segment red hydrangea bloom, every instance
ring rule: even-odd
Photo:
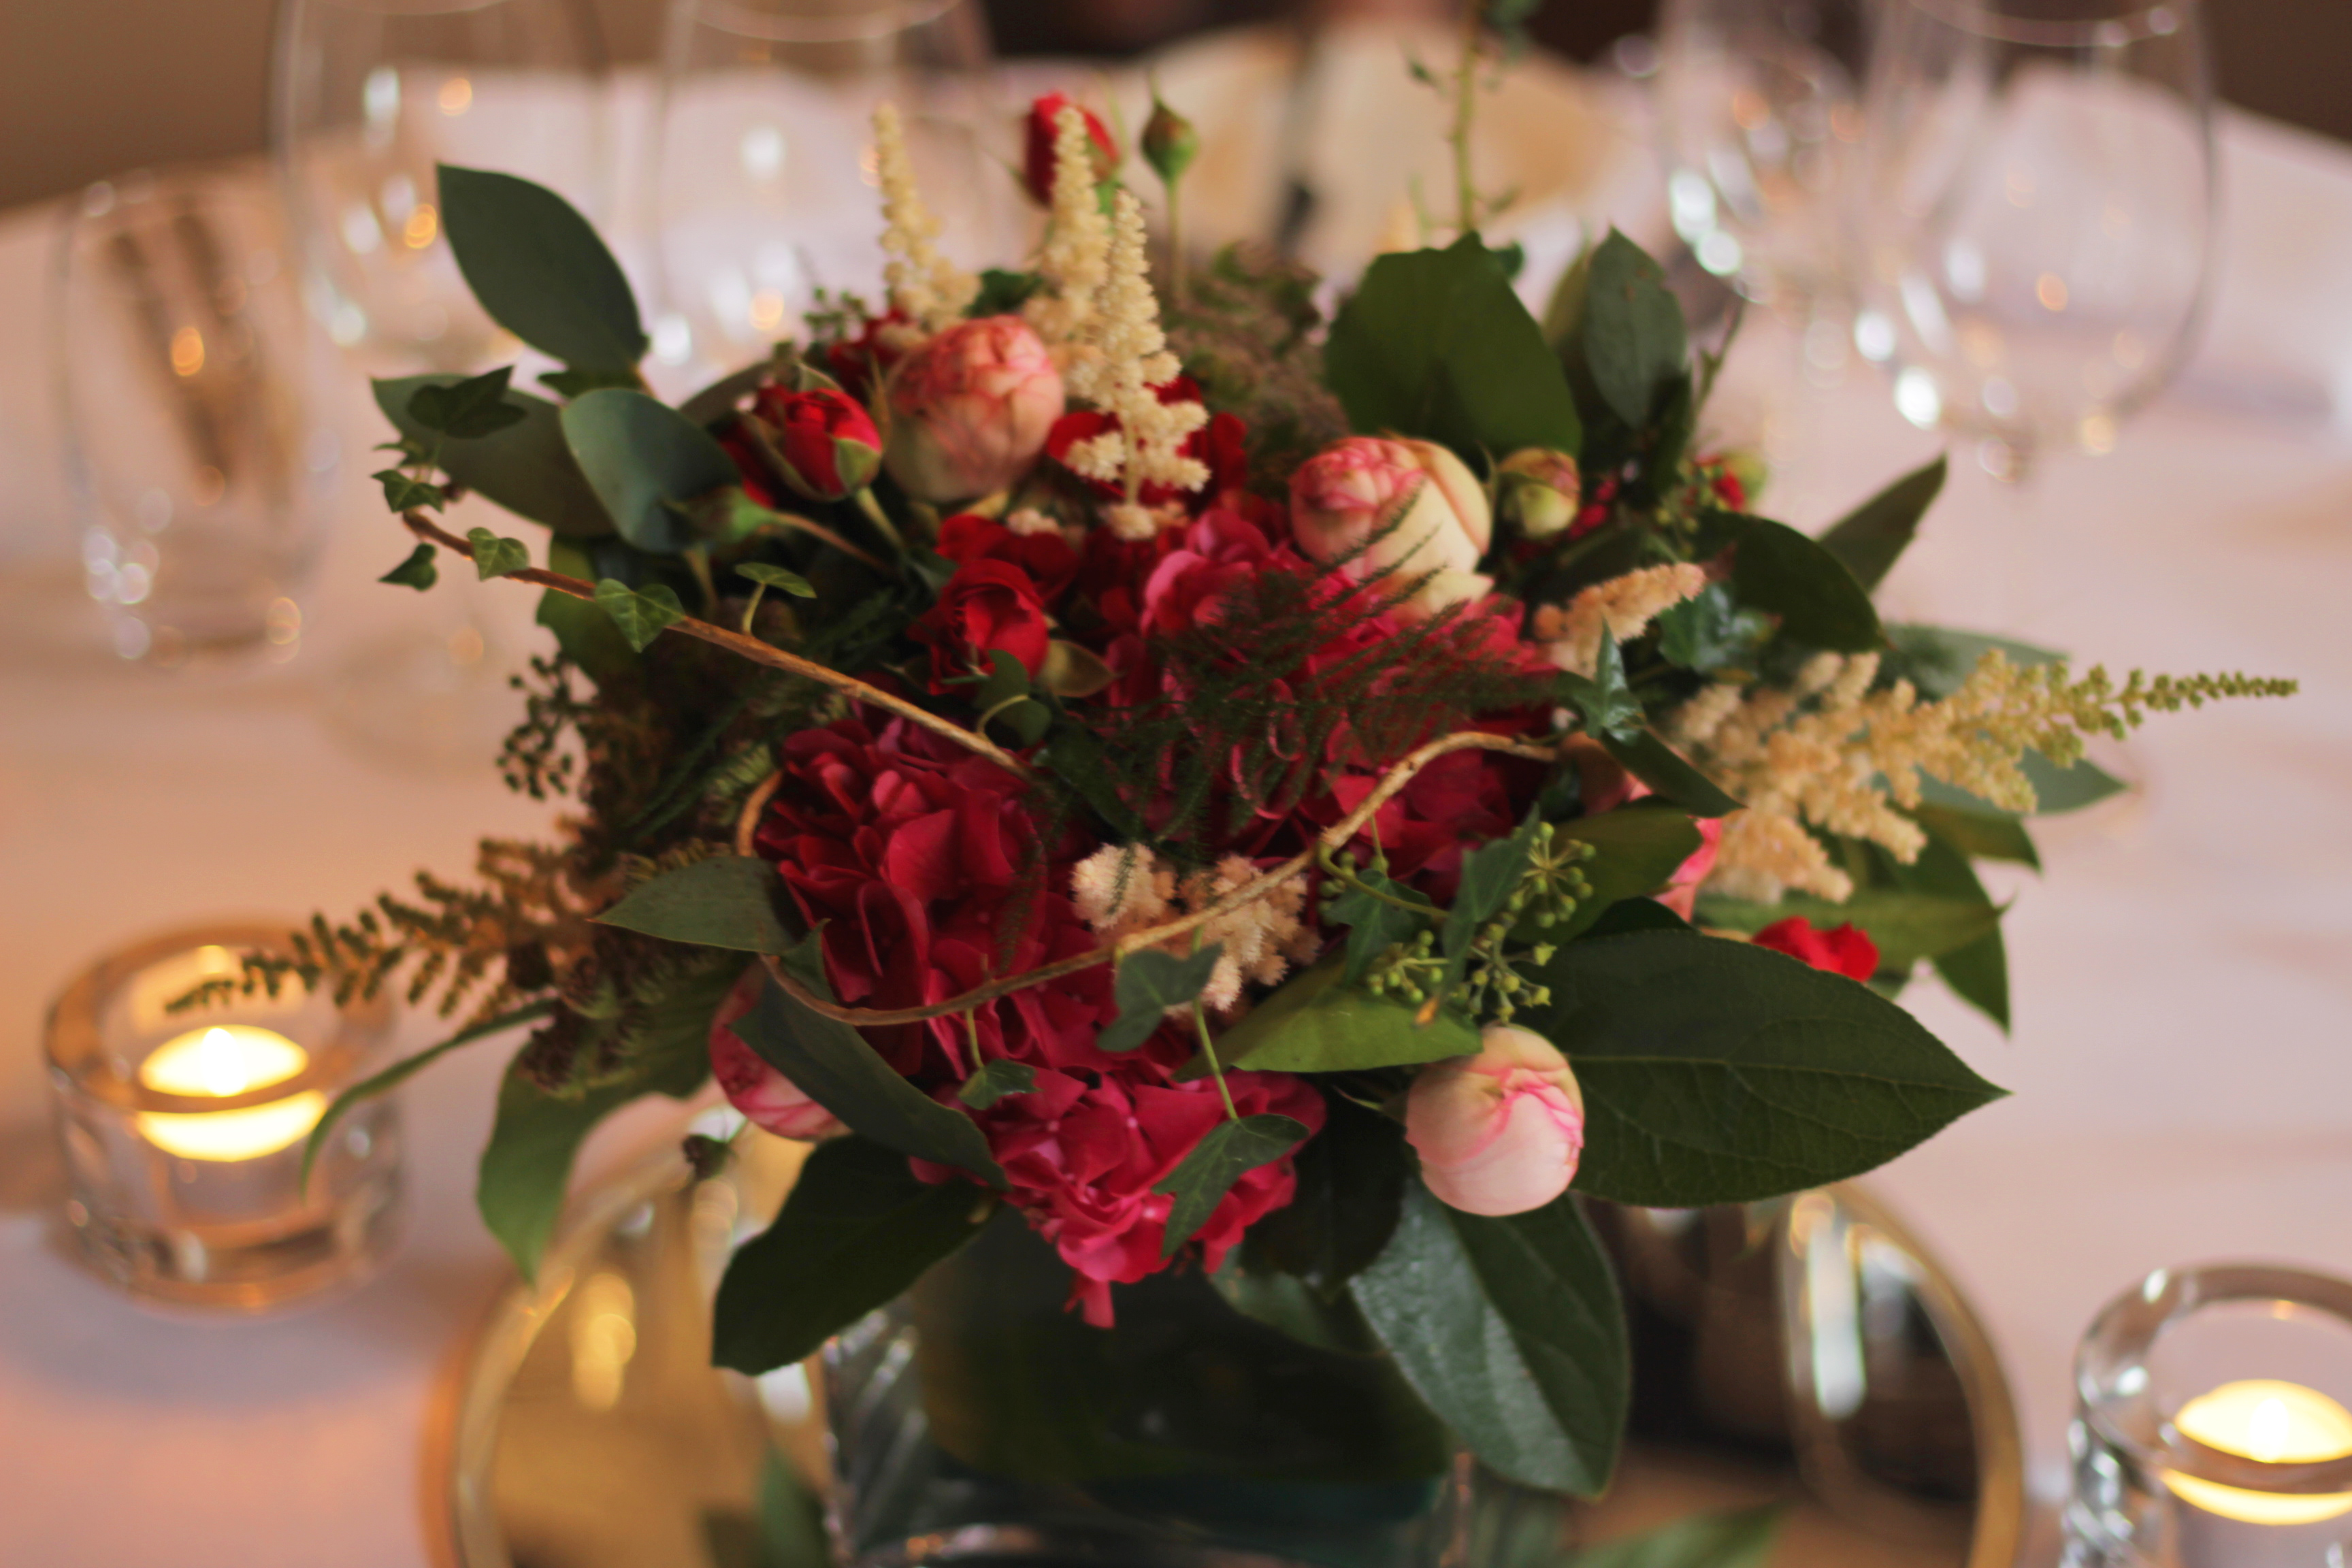
[[[1753,944],[1787,954],[1818,969],[1864,983],[1874,975],[1879,964],[1879,952],[1872,938],[1849,922],[1829,930],[1817,929],[1804,917],[1790,917],[1767,926],[1754,934]]]
[[[991,652],[1000,649],[1013,654],[1033,678],[1043,668],[1052,636],[1044,595],[1037,583],[1018,566],[1001,559],[982,556],[962,565],[941,591],[938,603],[908,628],[908,636],[931,648],[930,689],[942,693],[957,689],[953,679],[988,670]]]

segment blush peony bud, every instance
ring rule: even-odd
[[[1041,205],[1051,207],[1055,172],[1055,147],[1057,135],[1056,119],[1063,107],[1074,106],[1066,94],[1050,93],[1034,100],[1025,124],[1024,184],[1029,195]],[[1084,118],[1091,144],[1093,182],[1097,184],[1114,176],[1120,160],[1117,145],[1107,128],[1093,112],[1076,105]]]
[[[1777,951],[1824,972],[1842,974],[1858,982],[1867,982],[1876,972],[1881,955],[1872,937],[1849,922],[1832,929],[1817,929],[1804,917],[1790,917],[1761,928],[1752,939],[1755,945]]]
[[[1577,518],[1581,492],[1580,470],[1574,458],[1559,451],[1530,447],[1511,454],[1498,465],[1498,507],[1504,517],[1517,524],[1523,536],[1535,540],[1546,539],[1567,530]]]
[[[1419,1072],[1406,1102],[1407,1140],[1419,1154],[1422,1176],[1434,1196],[1457,1210],[1486,1215],[1507,1215],[1538,1208],[1561,1195],[1574,1177],[1583,1140],[1584,1116],[1580,1089],[1564,1057],[1548,1040],[1526,1028],[1499,1024],[1482,1030],[1479,1054],[1434,1063]]]
[[[713,1075],[732,1106],[754,1124],[779,1137],[814,1142],[847,1131],[829,1111],[817,1104],[742,1041],[730,1026],[752,1010],[768,978],[761,968],[754,964],[734,986],[714,1015],[709,1036]]]
[[[1303,552],[1322,564],[1344,562],[1343,572],[1359,581],[1379,575],[1382,590],[1393,593],[1427,577],[1407,600],[1390,612],[1408,624],[1426,619],[1454,604],[1477,599],[1492,590],[1492,580],[1475,571],[1491,539],[1492,516],[1482,488],[1458,457],[1434,442],[1357,437],[1345,439],[1318,454],[1294,474],[1291,485],[1293,533]]]
[[[866,411],[845,394],[825,386],[798,392],[772,386],[762,391],[753,410],[782,463],[785,479],[805,498],[822,501],[839,501],[870,483],[880,464],[882,437]]]
[[[888,383],[892,426],[884,460],[891,475],[911,497],[938,504],[961,501],[1006,489],[1035,462],[1066,401],[1062,379],[1038,336],[1017,316],[994,316],[961,322],[930,339],[898,363]]]

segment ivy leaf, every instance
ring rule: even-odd
[[[813,599],[817,596],[815,588],[802,575],[783,568],[759,563],[740,564],[735,568],[736,574],[766,587],[776,589],[803,599]]]
[[[639,660],[611,617],[594,601],[551,588],[541,594],[534,621],[553,633],[562,652],[600,686],[609,680],[624,678],[636,669]],[[570,576],[593,580],[597,573],[593,554],[575,541],[559,536],[551,541],[548,558],[551,570]]]
[[[382,584],[408,586],[422,591],[431,588],[437,581],[437,568],[435,562],[436,549],[429,543],[419,543],[402,563],[378,580]]]
[[[370,476],[380,481],[387,508],[395,513],[421,508],[441,509],[446,505],[446,491],[438,485],[415,479],[396,468],[387,468]]]
[[[468,531],[467,538],[474,550],[473,557],[479,581],[503,577],[529,568],[530,564],[530,550],[522,542],[498,535],[488,529],[477,527]]]
[[[1521,1484],[1591,1498],[1606,1488],[1616,1458],[1630,1402],[1629,1345],[1617,1285],[1601,1247],[1569,1194],[1530,1212],[1495,1219],[1448,1209],[1416,1181],[1408,1184],[1397,1228],[1379,1258],[1350,1282],[1353,1298],[1408,1381],[1487,1467]]]
[[[1350,886],[1325,910],[1325,920],[1351,927],[1346,948],[1345,984],[1358,985],[1375,960],[1392,944],[1412,939],[1423,926],[1439,919],[1443,912],[1375,868],[1360,868],[1353,874],[1360,886]],[[1420,905],[1424,912],[1418,914],[1402,903]]]
[[[614,579],[607,578],[597,583],[594,597],[634,651],[640,653],[666,628],[687,617],[674,590],[656,583],[639,592]]]
[[[773,867],[752,856],[720,855],[696,861],[642,883],[593,919],[595,922],[679,942],[754,953],[783,954],[798,944],[774,912],[779,879]]]
[[[1762,1568],[1770,1560],[1784,1510],[1769,1506],[1752,1510],[1692,1517],[1644,1533],[1583,1549],[1569,1559],[1564,1568]]]
[[[1566,671],[1556,677],[1562,701],[1579,710],[1587,732],[1600,738],[1625,738],[1639,732],[1646,721],[1646,713],[1629,688],[1621,651],[1612,629],[1604,624],[1593,676],[1590,678]]]
[[[407,411],[416,425],[456,439],[467,440],[488,437],[521,422],[525,412],[505,403],[513,367],[504,366],[485,374],[456,381],[427,380],[417,385],[407,400]]]
[[[1122,1053],[1139,1047],[1160,1027],[1168,1009],[1191,1005],[1205,988],[1222,952],[1221,944],[1211,944],[1181,958],[1151,948],[1129,954],[1118,964],[1114,994],[1121,1011],[1115,1022],[1099,1032],[1097,1043],[1105,1051]]]
[[[563,407],[560,415],[562,435],[583,475],[624,538],[640,549],[658,553],[675,553],[699,542],[691,523],[695,501],[740,481],[740,474],[723,447],[702,427],[641,391],[606,389],[589,393]]]
[[[1948,460],[1941,454],[1930,463],[1896,480],[1820,535],[1822,547],[1841,561],[1865,589],[1875,589],[1913,539],[1920,521],[1939,492],[1947,479]]]
[[[1418,1024],[1414,1007],[1343,983],[1345,954],[1332,952],[1286,983],[1216,1040],[1219,1057],[1227,1066],[1296,1072],[1336,1072],[1408,1065],[1476,1053],[1479,1045],[1477,1031],[1454,1013],[1440,1007],[1427,1025]]]
[[[1285,1115],[1268,1113],[1220,1121],[1152,1191],[1175,1198],[1166,1222],[1161,1250],[1162,1260],[1173,1258],[1208,1219],[1234,1182],[1244,1173],[1281,1158],[1307,1138],[1309,1131],[1303,1123]]]
[[[1448,962],[1443,985],[1447,991],[1460,982],[1479,928],[1502,911],[1526,870],[1539,819],[1532,810],[1525,823],[1507,838],[1495,841],[1464,855],[1455,898],[1441,931],[1441,947]]]
[[[778,985],[769,985],[751,1012],[734,1024],[736,1035],[797,1087],[855,1131],[906,1155],[959,1167],[1001,1187],[1006,1180],[980,1129],[963,1111],[936,1101],[891,1068],[856,1027],[812,1010]],[[813,989],[824,991],[823,976],[816,968],[817,937],[811,935],[797,951],[800,964],[789,954],[782,960]]]
[[[634,296],[621,268],[586,219],[564,199],[542,186],[514,176],[444,163],[437,166],[444,230],[470,290],[490,317],[517,336],[575,371],[625,372],[634,367],[648,347]]]
[[[865,1137],[852,1136],[822,1142],[809,1156],[773,1224],[730,1258],[713,1305],[713,1363],[755,1376],[812,1355],[835,1332],[904,1293],[929,1268],[970,1242],[996,1207],[996,1201],[961,1183],[926,1183],[914,1175],[904,1154]]]
[[[986,1110],[1009,1095],[1034,1092],[1035,1070],[1032,1066],[998,1058],[984,1063],[964,1082],[957,1096],[962,1102],[975,1110]]]
[[[1901,1008],[1853,982],[1738,942],[1656,930],[1569,942],[1528,978],[1549,988],[1550,1001],[1518,1020],[1570,1053],[1586,1101],[1586,1137],[1575,1186],[1595,1197],[1651,1206],[1687,1207],[1761,1199],[1858,1174],[1895,1156],[2005,1092],[1982,1079]]]
[[[417,392],[427,385],[456,385],[457,377],[436,374],[377,380],[372,384],[377,405],[408,440],[411,449],[430,451],[438,444],[437,461],[451,479],[508,510],[570,537],[589,538],[611,534],[614,523],[589,486],[563,439],[558,404],[512,389],[504,394],[504,406],[520,411],[521,417],[509,426],[485,437],[446,444],[426,439],[432,433],[415,421],[408,407]]]
[[[1711,582],[1699,595],[1668,607],[1657,617],[1659,654],[1670,662],[1705,674],[1729,667],[1750,668],[1772,632],[1771,620],[1759,612],[1737,606],[1726,584]]]

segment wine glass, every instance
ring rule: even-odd
[[[473,370],[501,347],[499,332],[467,290],[438,221],[436,163],[489,167],[550,185],[595,220],[607,215],[612,180],[602,37],[586,0],[281,0],[274,59],[273,142],[287,198],[302,237],[310,303],[336,342],[393,369]]]
[[[2160,390],[2187,355],[2205,302],[2218,231],[2210,63],[2197,0],[1885,0],[1871,52],[1864,109],[1867,130],[1853,211],[1862,309],[1853,328],[1857,349],[1893,372],[1895,406],[1912,424],[1975,438],[1979,464],[1998,479],[2021,480],[2044,449],[2068,444],[2096,454],[2113,448],[2118,422]]]
[[[998,215],[1015,190],[1013,176],[982,155],[983,73],[989,52],[985,22],[976,0],[670,0],[646,202],[657,304],[652,327],[656,379],[690,383],[761,358],[775,340],[794,335],[820,289],[873,292],[884,262],[870,116],[877,101],[896,100],[906,121],[910,159],[948,254],[973,266],[999,252]]]

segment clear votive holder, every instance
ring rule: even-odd
[[[66,1212],[95,1271],[134,1293],[171,1302],[257,1310],[351,1279],[379,1258],[393,1238],[399,1206],[401,1147],[397,1112],[390,1096],[362,1101],[337,1121],[305,1186],[300,1171],[307,1140],[337,1093],[370,1074],[389,1034],[390,1006],[382,999],[341,1006],[289,977],[277,996],[236,994],[176,1012],[168,1005],[209,981],[239,977],[245,953],[289,952],[286,926],[219,924],[164,934],[102,960],[72,982],[52,1007],[46,1033],[47,1061],[69,1189]]]
[[[2077,1414],[2070,1433],[2074,1483],[2065,1511],[2064,1568],[2352,1568],[2352,1283],[2282,1268],[2239,1265],[2158,1271],[2105,1309],[2084,1339],[2076,1360]]]

